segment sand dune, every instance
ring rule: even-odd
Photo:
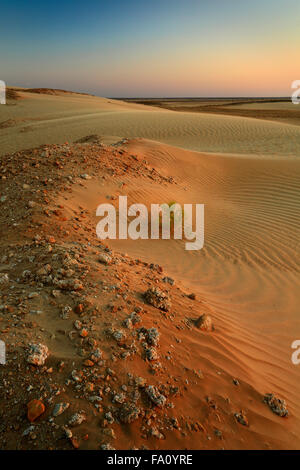
[[[299,286],[300,128],[292,125],[246,118],[176,112],[92,97],[36,96],[29,94],[15,106],[0,107],[0,122],[11,120],[12,126],[0,129],[1,153],[48,143],[72,141],[91,134],[98,134],[103,141],[115,141],[126,136],[130,140],[121,146],[131,155],[136,155],[139,161],[146,161],[150,172],[153,167],[163,176],[172,176],[177,184],[171,186],[150,179],[142,183],[139,174],[126,174],[101,180],[96,175],[89,181],[74,186],[70,192],[58,195],[56,203],[71,213],[79,207],[88,212],[92,227],[96,225],[95,210],[99,203],[107,201],[107,196],[128,195],[129,202],[157,203],[170,202],[205,204],[205,244],[202,251],[186,252],[182,241],[167,240],[127,241],[109,241],[108,245],[119,252],[127,252],[132,258],[160,264],[181,289],[195,292],[206,310],[212,312],[216,328],[213,335],[201,336],[201,345],[197,332],[188,329],[181,333],[182,343],[178,347],[177,366],[205,370],[209,378],[201,386],[201,395],[214,389],[226,409],[226,397],[232,396],[241,409],[246,408],[251,424],[247,435],[229,428],[226,448],[299,448],[300,414],[300,368],[291,363],[291,344],[300,334],[299,303]],[[261,402],[260,395],[271,392],[287,400],[290,416],[286,421],[274,414]],[[192,416],[199,403],[199,386],[190,385],[189,397],[180,410]],[[232,390],[232,377],[238,377],[242,384],[242,392]],[[173,448],[180,448],[182,440],[178,436],[172,443]],[[197,448],[197,438],[191,438],[188,445]],[[167,335],[168,325],[162,322],[162,332]]]
[[[178,184],[171,189],[150,183],[141,187],[138,179],[126,181],[126,191],[122,192],[118,187],[109,185],[102,188],[92,183],[75,193],[70,205],[85,207],[94,213],[98,203],[104,201],[106,194],[120,195],[125,194],[129,196],[129,203],[142,201],[147,204],[174,201],[181,203],[205,203],[205,248],[198,252],[185,252],[182,241],[153,240],[141,241],[110,241],[110,246],[133,257],[163,265],[169,274],[199,295],[212,310],[217,321],[217,330],[213,339],[206,344],[205,359],[214,370],[242,378],[248,386],[260,393],[271,390],[282,395],[290,404],[293,416],[287,425],[290,442],[295,438],[300,428],[300,409],[298,399],[300,391],[299,368],[291,363],[291,344],[297,337],[300,327],[298,311],[299,274],[299,218],[300,196],[299,178],[300,162],[294,159],[289,160],[264,158],[211,155],[189,152],[143,140],[129,143],[129,152],[147,160],[149,164],[167,176],[172,174]],[[264,433],[264,440],[277,435],[280,441],[285,440],[284,433],[276,425],[276,418],[269,429],[257,430]],[[188,357],[191,363],[196,367],[199,344],[190,337]],[[253,404],[253,412],[258,418],[261,412]]]
[[[23,93],[23,99],[9,106],[0,107],[0,140],[1,154],[41,144],[72,141],[89,134],[97,134],[105,137],[110,136],[135,138],[140,137],[178,146],[182,148],[204,152],[286,156],[300,155],[300,127],[292,125],[241,117],[188,113],[180,113],[137,104],[81,95],[68,95],[58,96]],[[12,123],[11,127],[1,126],[8,122]]]

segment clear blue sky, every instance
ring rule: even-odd
[[[292,80],[300,79],[300,0],[158,0],[76,1],[35,1],[1,0],[0,53],[0,78],[10,85],[32,87],[51,87],[91,92],[103,96],[276,96],[289,95]]]

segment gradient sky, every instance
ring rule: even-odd
[[[291,81],[300,79],[300,0],[134,0],[86,1],[68,0],[59,2],[44,0],[0,0],[0,78],[9,85],[31,87],[49,87],[91,92],[101,96],[119,97],[202,96],[291,96]]]

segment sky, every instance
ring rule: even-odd
[[[0,0],[0,79],[12,86],[37,87],[49,87],[88,92],[101,96],[114,97],[174,97],[255,96],[291,96],[291,82],[300,78],[300,0],[97,0],[63,0],[59,2],[55,0]]]

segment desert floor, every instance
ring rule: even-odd
[[[300,366],[292,363],[292,342],[300,338],[299,297],[299,278],[300,128],[295,118],[274,117],[279,108],[294,112],[287,103],[234,104],[233,109],[251,109],[251,117],[209,112],[189,112],[70,93],[43,94],[20,91],[18,99],[0,107],[1,196],[1,264],[0,339],[5,340],[8,350],[8,364],[0,367],[3,382],[0,386],[0,448],[146,448],[177,449],[296,449],[300,447]],[[118,240],[101,243],[96,237],[96,207],[105,201],[117,205],[118,195],[127,195],[129,204],[139,202],[146,204],[169,202],[205,204],[205,242],[203,250],[191,252],[185,251],[183,240]],[[164,310],[148,304],[142,294],[153,286],[168,294],[172,306]],[[45,365],[35,366],[27,363],[30,343],[43,343],[50,349]],[[280,417],[262,400],[268,392],[286,401],[289,417]],[[26,405],[35,398],[46,407],[31,424],[28,420]],[[214,331],[203,331],[196,320],[204,313],[213,319]],[[167,401],[159,407],[149,391],[152,385]],[[54,405],[67,402],[69,406],[60,416],[52,416]],[[159,341],[152,345],[148,330],[153,327],[160,333]],[[72,417],[77,413],[85,417],[82,424],[72,427]],[[273,111],[272,121],[261,117],[261,108]],[[148,351],[152,346],[157,357],[151,360]],[[134,310],[140,319],[127,321]],[[259,116],[252,117],[255,105]],[[95,353],[98,347],[102,351],[99,358]]]

